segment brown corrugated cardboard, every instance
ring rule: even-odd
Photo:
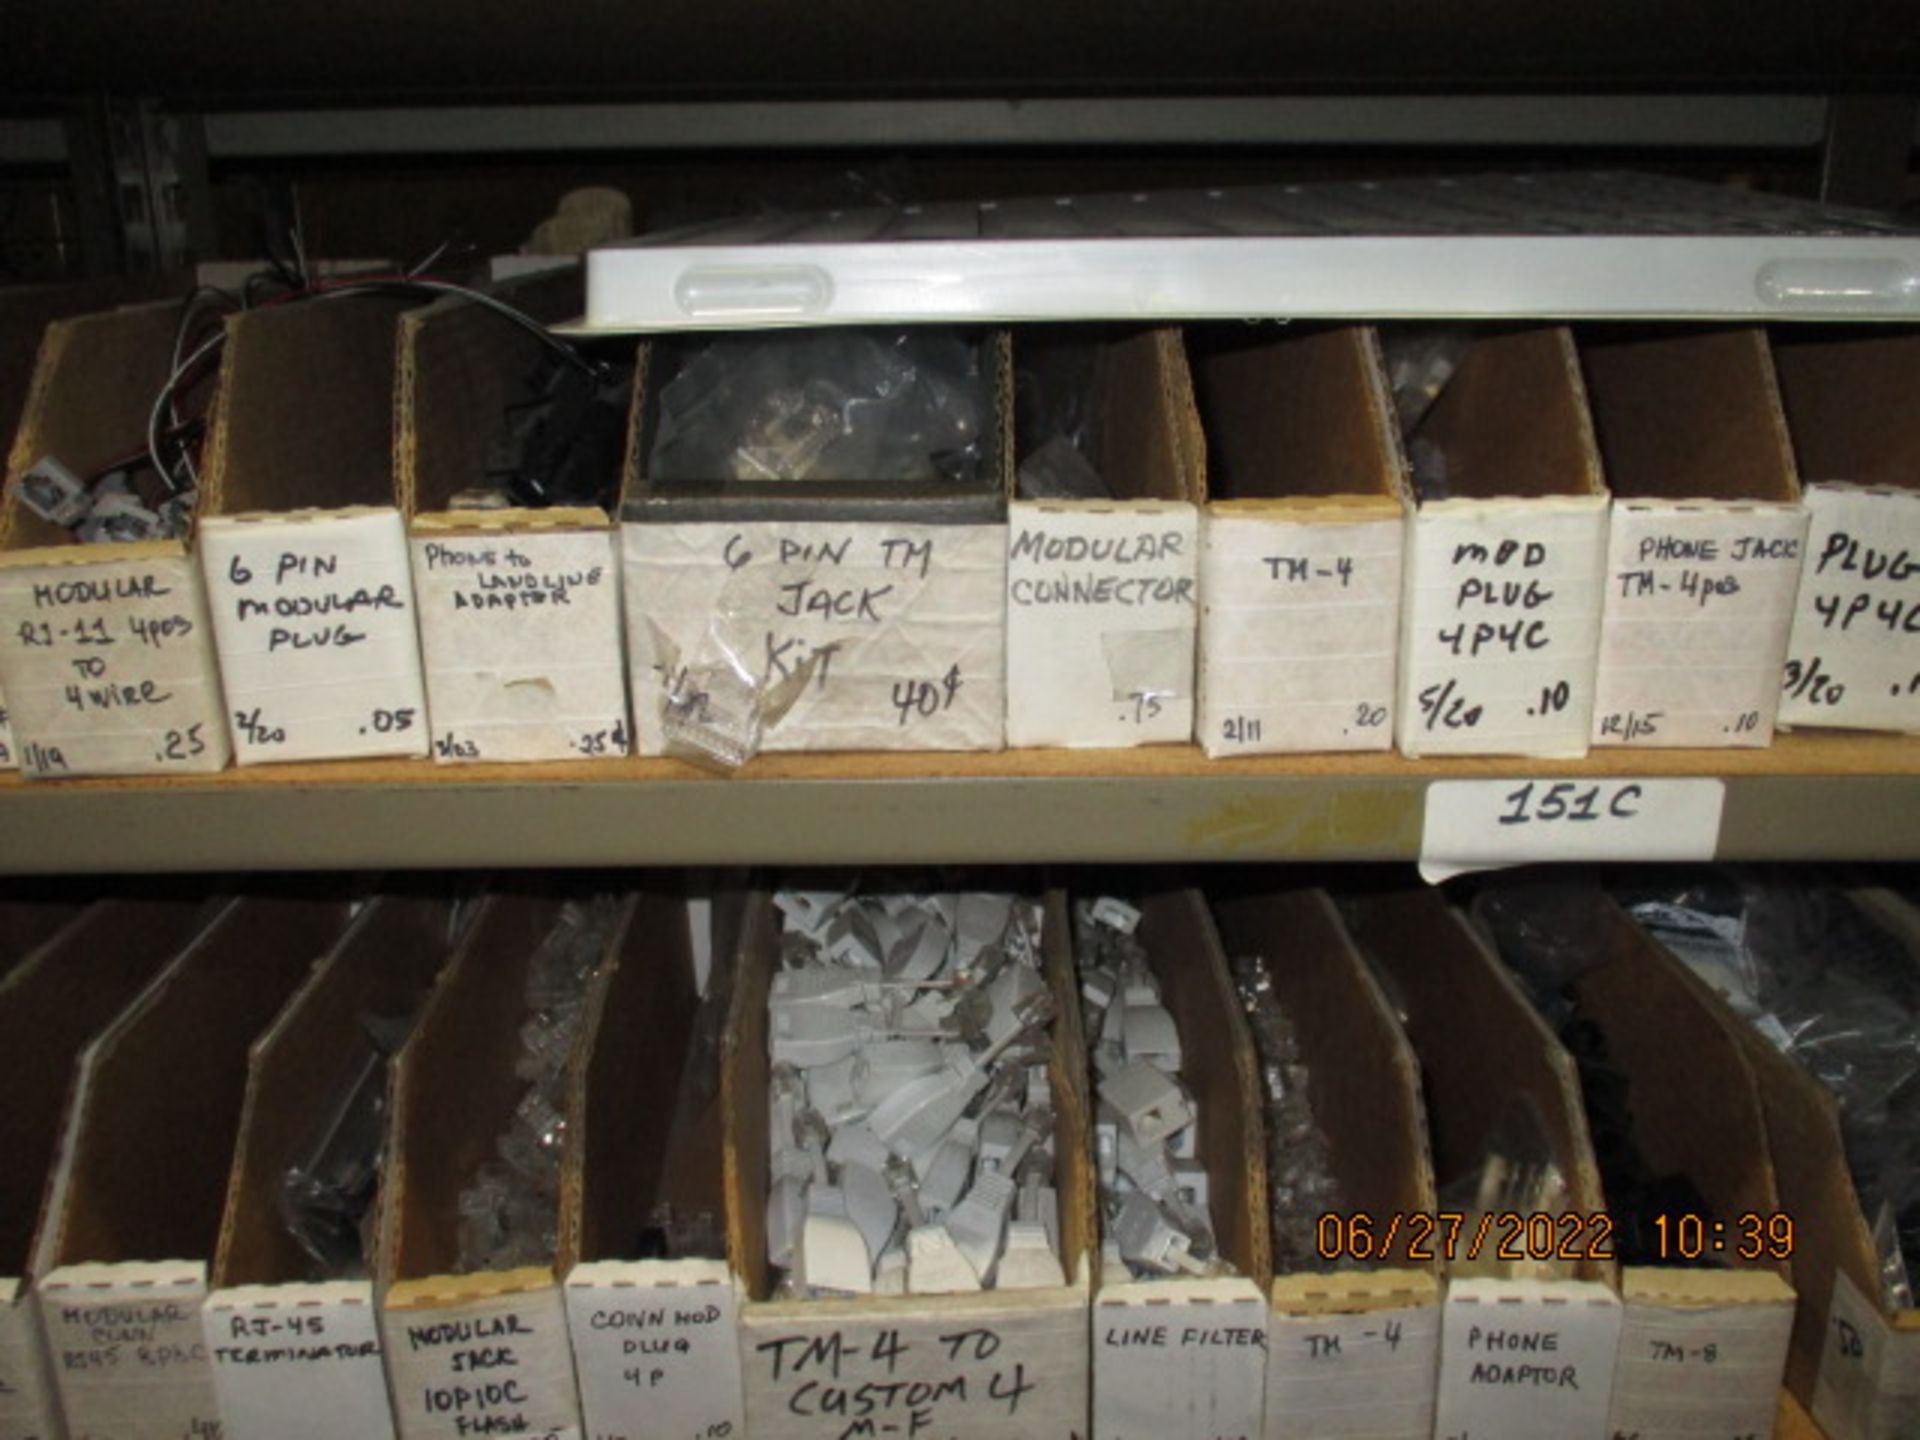
[[[366,1022],[402,1023],[417,1014],[450,947],[452,907],[442,900],[389,895],[369,901],[322,965],[253,1048],[234,1162],[203,1317],[224,1435],[231,1440],[290,1440],[348,1435],[376,1440],[394,1434],[370,1278],[316,1278],[316,1265],[286,1225],[281,1199],[285,1179],[335,1111],[367,1053],[356,1033]]]
[[[94,1036],[109,1025],[195,933],[209,908],[190,900],[162,901],[108,900],[92,906],[0,982],[0,1089],[8,1097],[0,1121],[6,1164],[0,1167],[0,1434],[15,1440],[58,1433],[58,1409],[50,1357],[28,1290],[34,1240],[81,1052]]]
[[[1779,717],[1782,726],[1829,726],[1906,731],[1920,730],[1920,510],[1920,420],[1912,401],[1920,382],[1920,330],[1877,326],[1782,328],[1772,335],[1774,361],[1810,516],[1806,553],[1790,637]]]
[[[1435,1436],[1455,1440],[1536,1440],[1543,1435],[1595,1440],[1605,1434],[1621,1324],[1621,1307],[1603,1240],[1608,1224],[1573,1062],[1493,956],[1435,889],[1355,895],[1344,912],[1361,950],[1379,966],[1422,1067],[1441,1211],[1429,1241],[1449,1276],[1443,1312]],[[1540,1211],[1531,1185],[1514,1185],[1488,1208],[1454,1200],[1449,1188],[1478,1176],[1484,1158],[1504,1151],[1516,1120],[1545,1141],[1540,1161],[1561,1177],[1565,1195],[1552,1211]],[[1529,1156],[1514,1153],[1508,1173],[1523,1180],[1532,1168]]]
[[[1411,520],[1404,575],[1397,746],[1404,755],[1457,754],[1582,755],[1588,746],[1601,604],[1608,503],[1573,341],[1565,328],[1546,327],[1478,333],[1409,443],[1443,461],[1445,498],[1422,498]]]
[[[568,1130],[562,1247],[576,1258],[566,1280],[566,1304],[586,1433],[604,1440],[636,1440],[656,1434],[715,1436],[743,1434],[738,1321],[739,1288],[724,1256],[643,1259],[638,1246],[658,1201],[672,1206],[683,1224],[700,1214],[724,1232],[718,1077],[725,995],[703,1001],[696,991],[686,903],[666,887],[641,892],[617,964],[588,1014]],[[722,991],[731,971],[721,966]]]
[[[1220,1256],[1234,1267],[1232,1276],[1134,1281],[1123,1266],[1108,1269],[1096,1253],[1092,1317],[1093,1434],[1096,1440],[1194,1440],[1261,1435],[1267,1377],[1267,1303],[1264,1290],[1271,1268],[1260,1091],[1256,1062],[1211,918],[1199,891],[1184,888],[1143,897],[1137,931],[1181,1040],[1181,1079],[1197,1104],[1196,1156],[1208,1173],[1211,1214]]]
[[[597,508],[451,510],[452,497],[479,484],[506,406],[520,394],[542,349],[532,336],[471,303],[448,301],[402,317],[396,397],[397,469],[408,521],[436,761],[560,759],[626,754],[630,746],[626,676],[621,645],[620,575],[613,516]],[[582,291],[577,266],[500,287],[500,297],[542,322],[556,321],[579,313]]]
[[[428,733],[410,571],[393,476],[392,404],[396,318],[409,299],[360,295],[284,306],[261,306],[228,318],[220,388],[203,463],[205,482],[197,541],[218,650],[235,758],[240,763],[427,753]]]
[[[1060,1440],[1085,1432],[1088,1396],[1088,1308],[1095,1221],[1094,1183],[1090,1163],[1085,1066],[1064,899],[1056,892],[1048,897],[1043,950],[1056,1010],[1050,1080],[1054,1105],[1062,1261],[1069,1283],[1059,1288],[896,1299],[782,1300],[774,1298],[766,1253],[765,1201],[769,1190],[767,1000],[778,949],[777,921],[767,895],[752,896],[742,929],[722,1078],[729,1249],[747,1297],[742,1307],[741,1350],[748,1432],[758,1440],[838,1440],[858,1421],[897,1425],[964,1440],[1016,1434]]]
[[[1728,747],[1769,745],[1807,525],[1765,334],[1757,329],[1624,330],[1595,327],[1577,335],[1595,426],[1613,497],[1593,728],[1595,745]]]
[[[1409,497],[1404,461],[1374,335],[1361,326],[1296,331],[1189,330],[1188,339],[1212,466],[1211,494],[1203,518],[1198,739],[1209,755],[1390,749],[1393,743],[1404,543]]]
[[[174,539],[87,545],[27,510],[18,497],[16,478],[43,457],[54,457],[82,479],[145,446],[150,411],[172,367],[171,354],[182,303],[165,301],[56,321],[48,328],[7,466],[8,488],[0,523],[0,684],[4,684],[21,768],[29,776],[203,772],[224,768],[230,753],[203,581],[185,542]]]
[[[83,1060],[35,1254],[36,1295],[69,1430],[102,1440],[166,1440],[218,1431],[219,1415],[201,1317],[244,1096],[249,1046],[335,941],[348,920],[349,906],[335,899],[249,897],[231,902],[89,1049]]]
[[[1215,899],[1215,916],[1228,954],[1263,956],[1281,1011],[1292,1024],[1316,1119],[1327,1136],[1330,1161],[1347,1214],[1368,1217],[1373,1235],[1385,1235],[1393,1216],[1429,1215],[1437,1209],[1418,1061],[1324,891],[1264,888],[1253,882],[1226,889]],[[1308,1440],[1332,1434],[1431,1440],[1440,1344],[1440,1268],[1436,1258],[1414,1259],[1414,1227],[1403,1223],[1384,1251],[1334,1269],[1272,1275],[1266,1422],[1268,1440]],[[1338,1239],[1323,1224],[1321,1240]]]
[[[1085,457],[1111,490],[1112,500],[1014,500],[1009,507],[1007,575],[1007,743],[1017,747],[1066,746],[1109,748],[1192,739],[1194,714],[1196,629],[1199,615],[1198,505],[1206,496],[1205,448],[1180,335],[1174,328],[1120,333],[1079,326],[1074,330],[1026,331],[1016,338],[1016,362],[1042,377],[1061,350],[1092,354],[1086,393],[1074,396],[1085,408]],[[1055,436],[1015,434],[1021,464]]]
[[[645,473],[647,388],[636,389],[642,416],[629,461],[622,541],[629,676],[638,754],[657,755],[667,750],[666,704],[750,750],[996,750],[1005,744],[1006,501],[1012,481],[1011,360],[1008,337],[996,331],[980,341],[995,391],[994,434],[987,442],[986,479],[976,485],[794,482],[676,484],[673,495],[656,494]]]

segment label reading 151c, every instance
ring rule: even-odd
[[[1717,845],[1725,786],[1717,779],[1634,778],[1602,779],[1513,779],[1501,781],[1438,781],[1428,787],[1421,855],[1422,873],[1433,883],[1467,871],[1528,863],[1573,861],[1676,861],[1712,859]]]

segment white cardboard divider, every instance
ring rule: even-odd
[[[1505,754],[1567,758],[1584,754],[1589,744],[1604,577],[1608,502],[1605,496],[1556,496],[1496,500],[1461,499],[1426,502],[1410,517],[1404,588],[1398,748],[1405,754]]]
[[[1432,1440],[1434,1426],[1441,1325],[1439,1304],[1428,1304],[1344,1313],[1302,1314],[1271,1312],[1265,1433],[1269,1440]]]
[[[100,774],[199,773],[223,769],[230,756],[213,640],[198,566],[179,546],[155,544],[151,550],[102,556],[96,546],[85,560],[0,566],[0,663],[20,768],[30,777]]]
[[[346,1435],[362,1440],[391,1440],[394,1430],[371,1281],[233,1287],[212,1292],[203,1307],[202,1318],[223,1425],[222,1440],[327,1440]]]
[[[1007,744],[1017,747],[1062,746],[1112,748],[1189,740],[1193,734],[1198,565],[1198,508],[1184,501],[1015,502],[1010,506],[1007,570]]]
[[[407,1440],[457,1440],[476,1435],[530,1435],[549,1440],[581,1440],[580,1414],[561,1287],[548,1283],[434,1305],[423,1302],[395,1309],[391,1295],[381,1317],[399,1434]],[[413,1292],[434,1282],[402,1282]]]
[[[631,690],[639,754],[664,753],[663,703],[670,692],[705,691],[711,678],[739,673],[774,686],[813,667],[793,708],[766,729],[761,748],[769,750],[992,750],[1005,744],[1006,526],[864,522],[731,523],[629,523],[623,526],[624,581]]]
[[[1778,1412],[1780,1384],[1794,1321],[1794,1294],[1784,1279],[1768,1271],[1640,1273],[1629,1267],[1623,1277],[1624,1307],[1608,1429],[1613,1435],[1639,1435],[1642,1440],[1682,1440],[1702,1436],[1770,1435]],[[1754,1298],[1723,1304],[1682,1303],[1656,1295],[1665,1280],[1686,1288],[1706,1289],[1724,1275],[1734,1276]]]
[[[1444,1305],[1435,1440],[1605,1440],[1612,1384],[1622,1323],[1622,1305],[1612,1289],[1600,1282],[1467,1278],[1450,1280]]]
[[[1813,1416],[1830,1440],[1907,1440],[1920,1432],[1920,1324],[1907,1323],[1896,1328],[1842,1271],[1836,1270],[1831,1305],[1827,1316],[1812,1407]],[[1920,1312],[1908,1311],[1901,1316],[1905,1322],[1920,1320]]]
[[[707,1260],[586,1262],[575,1266],[566,1281],[565,1294],[586,1434],[597,1440],[649,1440],[656,1435],[687,1440],[722,1440],[746,1435],[739,1341],[739,1288],[727,1262]]]
[[[227,699],[236,759],[238,763],[427,754],[428,727],[404,524],[396,508],[357,507],[339,510],[209,517],[201,521],[199,542]]]
[[[1198,737],[1208,756],[1279,752],[1385,750],[1393,744],[1405,521],[1398,515],[1346,521],[1294,519],[1272,511],[1223,512],[1217,507],[1204,518]]]
[[[1044,1291],[940,1297],[935,1307],[906,1300],[771,1302],[746,1306],[741,1335],[747,1426],[751,1440],[841,1440],[850,1434],[937,1436],[944,1440],[995,1440],[1014,1435],[1040,1440],[1071,1440],[1086,1434],[1088,1408],[1088,1277],[1084,1265],[1075,1285]]]
[[[1788,650],[1779,718],[1780,724],[1913,731],[1920,730],[1920,494],[1902,490],[1825,483],[1809,485],[1804,495],[1810,523]]]
[[[1762,747],[1771,743],[1780,690],[1779,681],[1800,574],[1808,517],[1800,505],[1720,502],[1661,502],[1615,499],[1612,514],[1592,739],[1594,744],[1651,747]]]
[[[0,1440],[49,1440],[60,1433],[58,1403],[44,1335],[35,1312],[34,1297],[18,1277],[0,1278]]]
[[[207,1293],[207,1267],[202,1261],[86,1263],[55,1268],[38,1283],[37,1294],[68,1432],[78,1440],[177,1440],[186,1436],[217,1436],[221,1433],[218,1402],[200,1312]]]
[[[1095,1440],[1260,1440],[1265,1406],[1268,1306],[1257,1284],[1246,1278],[1111,1283],[1101,1286],[1091,1311]]]
[[[537,761],[627,754],[630,747],[626,677],[621,648],[620,565],[612,531],[603,522],[591,528],[514,527],[483,532],[415,529],[411,544],[434,754],[438,761]]]

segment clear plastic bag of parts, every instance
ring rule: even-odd
[[[1319,1217],[1346,1210],[1342,1188],[1333,1170],[1330,1141],[1313,1113],[1310,1077],[1292,1023],[1280,1005],[1263,955],[1235,956],[1231,967],[1261,1068],[1265,1113],[1273,1268],[1276,1275],[1320,1272],[1340,1268],[1341,1262],[1325,1259],[1319,1236]]]
[[[482,1164],[459,1198],[459,1270],[463,1273],[551,1264],[557,1244],[559,1171],[566,1134],[566,1068],[583,1023],[589,987],[606,952],[621,910],[619,896],[605,895],[567,902],[527,968],[525,987],[526,1017],[522,1025],[514,1073],[525,1085],[512,1119],[496,1140],[496,1156]]]
[[[696,341],[660,391],[648,473],[657,482],[700,481],[972,482],[989,467],[993,387],[978,345],[947,329],[917,328],[890,333],[854,330],[725,335]]]
[[[1565,1215],[1571,1206],[1570,1189],[1555,1157],[1547,1129],[1531,1100],[1520,1095],[1508,1096],[1474,1163],[1441,1181],[1437,1197],[1440,1213],[1464,1216],[1461,1234],[1502,1234],[1502,1216]],[[1527,1255],[1517,1260],[1502,1257],[1496,1244],[1466,1248],[1453,1256],[1448,1270],[1456,1278],[1479,1276],[1527,1279],[1562,1279],[1572,1277],[1568,1261]],[[1481,1217],[1495,1217],[1483,1232]]]
[[[1835,1094],[1854,1183],[1881,1247],[1882,1278],[1891,1304],[1912,1293],[1910,1277],[1920,1265],[1920,956],[1862,909],[1831,879],[1796,877],[1779,870],[1743,872],[1709,868],[1660,879],[1638,878],[1615,888],[1637,921],[1713,986],[1775,1046],[1796,1058]]]
[[[1459,367],[1472,343],[1471,331],[1455,326],[1406,325],[1384,327],[1380,333],[1390,391],[1413,473],[1416,490],[1422,500],[1446,499],[1449,492],[1446,457],[1437,445],[1421,433],[1421,424]]]
[[[1101,351],[1097,341],[1054,330],[1039,330],[1023,336],[1015,350],[1015,423],[1018,497],[1023,500],[1110,499],[1111,490],[1094,461],[1093,440],[1100,389]]]

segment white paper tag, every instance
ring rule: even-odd
[[[1429,1440],[1433,1433],[1441,1322],[1438,1304],[1344,1314],[1294,1315],[1275,1312],[1271,1317],[1266,1434],[1269,1440]]]
[[[1092,1310],[1093,1434],[1096,1440],[1261,1440],[1265,1397],[1268,1308],[1265,1298],[1250,1281],[1205,1280],[1188,1283],[1168,1281],[1164,1287],[1149,1282],[1112,1287],[1132,1298],[1117,1304],[1104,1289]],[[1150,1298],[1147,1293],[1163,1287],[1171,1294]]]
[[[790,524],[630,524],[623,527],[624,585],[635,728],[640,754],[660,754],[666,747],[661,708],[667,695],[701,689],[701,674],[737,664],[756,682],[776,684],[798,674],[811,675],[790,711],[767,728],[761,742],[766,750],[995,750],[1005,743],[1005,526],[801,522]]]
[[[859,1301],[749,1307],[743,1321],[741,1350],[746,1394],[747,1432],[755,1440],[842,1440],[851,1433],[951,1440],[995,1440],[1014,1435],[1041,1440],[1076,1440],[1086,1434],[1089,1385],[1087,1298],[1083,1290],[1068,1303],[1036,1302],[1032,1291],[1014,1299],[990,1294],[971,1303],[933,1304],[918,1313],[904,1306],[861,1317]]]
[[[1625,1305],[1608,1425],[1612,1436],[1639,1436],[1641,1440],[1733,1440],[1770,1435],[1778,1412],[1780,1388],[1793,1324],[1793,1305],[1790,1295],[1782,1303],[1688,1306],[1629,1301]]]
[[[426,754],[428,741],[424,691],[403,522],[396,509],[368,513],[203,520],[199,536],[237,762],[242,764],[289,760]]]
[[[566,1299],[586,1433],[596,1440],[647,1440],[656,1435],[683,1440],[722,1440],[745,1435],[739,1342],[737,1286],[725,1261],[595,1262],[576,1266],[567,1280]]]
[[[1538,863],[1581,861],[1706,861],[1715,857],[1726,785],[1717,778],[1542,779],[1434,782],[1427,786],[1420,858],[1421,874],[1432,884],[1469,871]]]
[[[1609,1287],[1593,1282],[1541,1282],[1489,1279],[1450,1281],[1445,1303],[1434,1440],[1604,1440],[1621,1323],[1621,1304]]]
[[[381,1322],[395,1402],[398,1433],[407,1440],[457,1440],[476,1435],[526,1435],[541,1440],[581,1440],[579,1405],[561,1291],[555,1286],[433,1308],[383,1311]]]
[[[1405,526],[1399,517],[1355,523],[1307,523],[1268,516],[1210,514],[1204,519],[1198,737],[1209,756],[1286,752],[1386,750],[1392,745]]]
[[[1920,493],[1860,489],[1842,485],[1813,485],[1805,493],[1810,526],[1788,651],[1779,719],[1782,724],[1920,731]]]
[[[371,1282],[337,1282],[326,1284],[246,1287],[217,1291],[207,1301],[202,1316],[223,1423],[222,1440],[326,1440],[347,1435],[373,1440],[391,1440],[394,1431]]]
[[[1593,735],[1594,745],[1711,747],[1764,746],[1771,743],[1782,667],[1801,566],[1808,516],[1799,506],[1751,506],[1734,509],[1616,501],[1612,512],[1605,607],[1601,630]]]
[[[1813,1403],[1813,1417],[1830,1440],[1910,1440],[1920,1432],[1920,1329],[1896,1330],[1843,1272],[1837,1271],[1824,1334]]]
[[[60,1433],[54,1386],[45,1341],[30,1298],[18,1278],[0,1279],[0,1440],[55,1440]]]
[[[412,550],[434,755],[440,761],[531,761],[625,755],[630,748],[626,680],[621,648],[619,563],[611,530],[502,531],[484,536],[415,535]]]
[[[1192,735],[1198,563],[1197,511],[1189,504],[1151,503],[1123,506],[1014,503],[1009,516],[1007,577],[1007,738],[1016,747],[1072,746],[1106,748],[1188,740]]]
[[[1588,749],[1603,584],[1607,512],[1604,498],[1587,499],[1435,502],[1423,506],[1412,518],[1406,582],[1398,748],[1405,754],[1503,754],[1576,757]]]
[[[219,1435],[219,1409],[200,1311],[206,1292],[204,1263],[69,1266],[54,1270],[39,1286],[41,1314],[69,1432],[80,1440],[178,1440],[182,1436]]]
[[[48,566],[0,567],[0,678],[4,678],[18,764],[31,777],[97,774],[198,773],[223,769],[230,757],[215,654],[199,568],[185,554]]]

